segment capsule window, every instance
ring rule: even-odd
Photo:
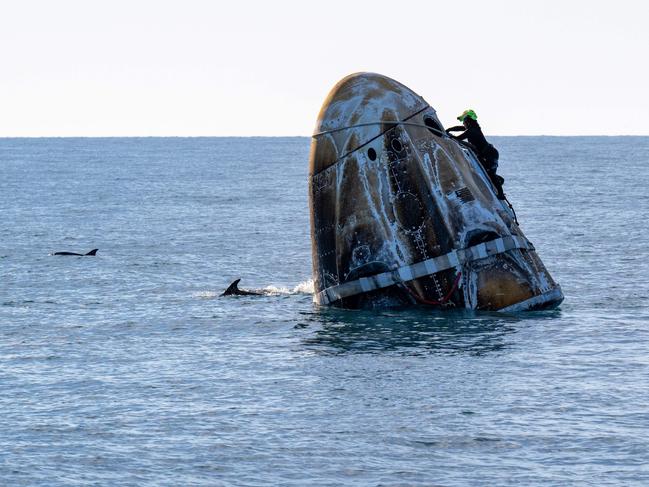
[[[392,148],[395,152],[401,152],[403,149],[403,147],[400,141],[401,140],[394,138],[396,139],[393,139],[391,144]]]
[[[377,157],[377,154],[374,148],[369,148],[367,152],[367,154],[369,158],[371,161],[375,161]]]
[[[443,128],[435,119],[429,116],[424,118],[424,123],[430,130],[431,128],[431,132],[435,133],[434,131],[445,133]]]

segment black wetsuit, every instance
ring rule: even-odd
[[[458,131],[463,131],[459,136],[452,136],[459,140],[467,140],[474,148],[479,159],[497,190],[498,198],[504,199],[504,195],[502,187],[504,179],[496,173],[498,166],[499,154],[497,150],[494,146],[487,142],[477,121],[472,121],[467,128],[463,126],[457,126],[447,129],[447,132]]]

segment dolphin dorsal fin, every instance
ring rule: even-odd
[[[221,295],[221,296],[225,296],[230,295],[237,294],[241,291],[238,288],[238,284],[241,280],[242,279],[238,278],[230,284],[230,285]]]
[[[97,251],[98,251],[98,249],[94,249],[85,254],[87,256],[95,256]]]

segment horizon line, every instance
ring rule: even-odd
[[[82,139],[80,138],[95,139],[124,138],[312,138],[312,135],[30,135],[6,136],[0,135],[0,140],[13,139]],[[500,134],[486,134],[487,137],[649,137],[649,134],[520,134],[516,135]]]

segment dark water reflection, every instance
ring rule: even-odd
[[[410,309],[379,312],[369,311],[353,311],[328,308],[320,308],[311,313],[303,313],[304,319],[297,327],[314,329],[313,333],[303,340],[304,346],[326,354],[396,352],[401,354],[414,355],[434,353],[450,354],[463,353],[478,355],[501,351],[511,345],[519,324],[529,320],[550,319],[560,316],[560,311],[555,311],[519,314],[488,313],[465,310],[438,311],[426,309]]]

